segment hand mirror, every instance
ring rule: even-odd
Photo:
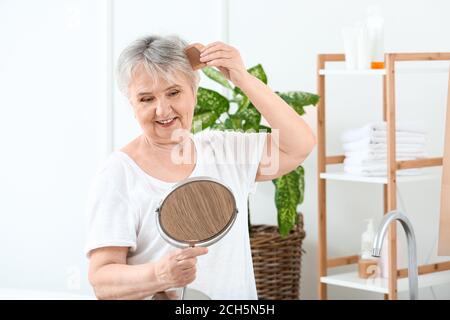
[[[228,187],[215,179],[208,177],[195,177],[186,179],[174,185],[165,195],[156,211],[156,217],[158,229],[162,237],[169,243],[178,248],[184,248],[198,246],[209,246],[221,239],[231,228],[238,212],[234,195]],[[191,289],[184,287],[181,294],[181,300],[201,299],[210,299],[207,295],[197,290]]]

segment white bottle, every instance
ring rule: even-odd
[[[373,229],[373,219],[368,219],[364,221],[368,221],[366,230],[361,236],[361,259],[373,259],[372,255],[373,241],[374,237],[375,239],[375,233]]]
[[[369,34],[367,27],[365,24],[359,22],[356,24],[358,29],[357,44],[357,69],[366,70],[371,68],[371,62],[372,58],[371,53],[371,47],[370,43]]]
[[[380,14],[380,8],[377,6],[370,6],[367,10],[366,24],[368,32],[370,44],[371,60],[371,69],[384,69],[384,21]]]
[[[373,259],[372,252],[374,236],[374,234],[373,219],[367,219],[368,222],[366,231],[362,234],[361,239],[361,259],[365,260],[366,259]]]
[[[358,65],[357,60],[358,62],[358,40],[359,30],[357,26],[344,26],[341,31],[344,44],[345,60],[345,65],[347,69],[357,69]]]

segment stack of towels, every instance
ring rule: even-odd
[[[345,155],[344,166],[344,171],[351,174],[367,176],[387,176],[387,126],[385,121],[368,124],[360,128],[348,130],[342,133],[341,138]],[[397,161],[418,159],[427,157],[426,150],[426,130],[423,124],[418,122],[398,122],[396,125],[396,155]],[[397,175],[412,175],[419,174],[422,169],[397,170]]]

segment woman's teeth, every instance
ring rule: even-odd
[[[176,117],[170,119],[157,121],[158,123],[163,124],[168,124],[172,122],[174,120],[175,120]]]

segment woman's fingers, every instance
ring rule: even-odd
[[[192,247],[190,248],[174,250],[169,253],[156,264],[155,272],[159,280],[171,287],[175,287],[188,284],[195,280],[196,274],[196,270],[197,256],[203,255],[207,253],[208,249],[204,247]]]
[[[182,286],[186,286],[193,282],[194,281],[196,277],[195,274],[193,275],[187,276],[181,280],[179,284],[177,285],[181,287]]]
[[[175,250],[168,255],[168,263],[170,278],[174,286],[184,286],[194,281],[196,277],[196,270],[197,256],[203,255],[207,253],[208,249],[204,247],[190,247],[190,248]]]
[[[184,279],[190,277],[194,275],[195,277],[196,273],[196,270],[197,272],[196,268],[192,268],[190,269],[182,270],[179,274],[180,278]]]
[[[217,50],[219,51],[212,52],[210,53],[200,57],[200,61],[205,62],[216,59],[222,58],[226,59],[230,59],[234,57],[232,55],[230,52],[222,50]]]
[[[211,54],[217,52],[221,52],[231,54],[233,53],[233,50],[230,48],[219,46],[214,46],[216,47],[212,47],[207,50],[203,51],[200,53],[200,57],[203,57]]]
[[[215,42],[210,44],[209,44],[202,49],[201,51],[201,55],[204,55],[218,50],[231,51],[234,49],[230,46],[222,42]]]
[[[177,280],[178,286],[184,286],[194,281],[196,277],[196,267],[184,270],[183,270],[178,273]]]
[[[207,66],[213,66],[219,69],[219,70],[227,79],[232,81],[236,85],[243,81],[247,73],[246,69],[239,52],[236,48],[222,42],[218,41],[207,45],[201,51],[200,57],[200,61],[206,63]]]
[[[208,252],[208,248],[204,247],[188,247],[190,248],[182,249],[180,250],[175,253],[175,259],[179,261],[187,259],[206,254]]]
[[[202,52],[203,52],[211,48],[212,47],[223,44],[222,42],[218,41],[208,44],[205,46],[204,47],[201,51]]]
[[[186,269],[190,269],[194,267],[195,267],[196,263],[197,263],[197,259],[195,258],[192,258],[188,259],[182,260],[177,263],[180,268],[180,269],[184,270]]]
[[[223,69],[226,68],[232,68],[234,64],[234,60],[235,56],[231,51],[225,51],[221,49],[218,50],[213,52],[208,53],[205,55],[200,57],[200,61],[205,63],[210,66],[215,66],[219,68],[223,73],[227,74],[228,70]]]
[[[229,69],[234,67],[236,65],[232,62],[235,62],[231,59],[215,59],[207,62],[206,63],[208,66],[225,67]]]

